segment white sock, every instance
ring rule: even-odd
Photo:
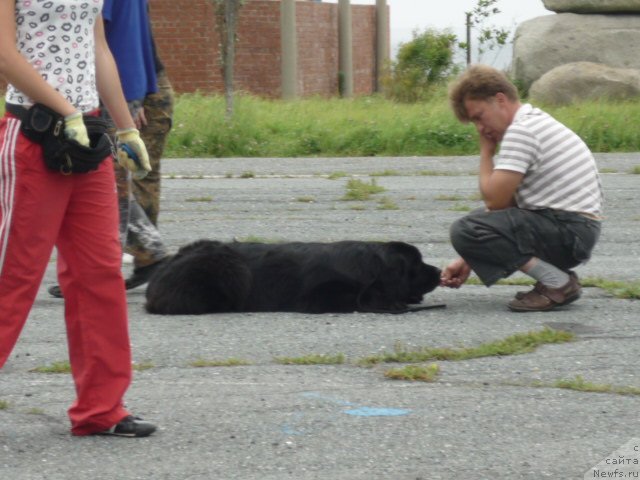
[[[570,278],[567,273],[548,263],[537,258],[537,262],[525,273],[549,288],[559,288],[565,285],[569,282]]]

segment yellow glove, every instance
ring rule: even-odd
[[[65,122],[64,134],[66,138],[75,141],[81,145],[86,147],[90,147],[90,143],[86,127],[83,120],[82,114],[80,112],[76,112],[70,115],[69,115],[64,118]]]
[[[143,179],[151,169],[148,154],[144,143],[140,137],[138,129],[133,128],[129,128],[116,131],[117,149],[117,160],[120,165],[131,171],[135,179]]]

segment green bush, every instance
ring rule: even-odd
[[[396,59],[390,63],[389,72],[383,83],[387,97],[403,102],[413,102],[426,100],[433,94],[434,86],[446,80],[457,70],[453,60],[457,39],[455,35],[448,31],[440,31],[433,29],[428,29],[423,32],[414,31],[412,40],[401,44]]]

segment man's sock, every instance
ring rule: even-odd
[[[559,288],[565,285],[569,282],[570,278],[567,273],[548,263],[539,259],[537,261],[529,270],[524,273],[538,281],[548,288]]]

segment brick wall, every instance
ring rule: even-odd
[[[175,89],[179,92],[220,92],[224,89],[219,61],[218,40],[211,4],[206,0],[150,0],[154,32],[159,50]],[[267,97],[280,97],[281,91],[280,0],[246,0],[239,17],[235,85],[236,89]],[[321,95],[329,96],[338,94],[338,4],[332,3],[297,1],[296,8],[298,56],[298,91],[301,96]],[[376,11],[374,5],[354,5],[352,7],[354,78],[354,94],[371,94],[375,88],[375,59]]]
[[[219,38],[216,31],[212,5],[206,0],[149,0],[157,47],[176,92],[223,92],[223,82],[219,59]],[[236,91],[245,91],[261,96],[278,98],[281,94],[280,0],[246,0],[239,17],[235,78]],[[298,54],[298,89],[301,96],[321,95],[330,96],[338,94],[338,4],[298,0],[296,7]],[[375,87],[375,54],[376,6],[352,4],[354,80],[354,93],[360,95],[373,93]],[[0,78],[0,91],[4,91],[4,84]]]

